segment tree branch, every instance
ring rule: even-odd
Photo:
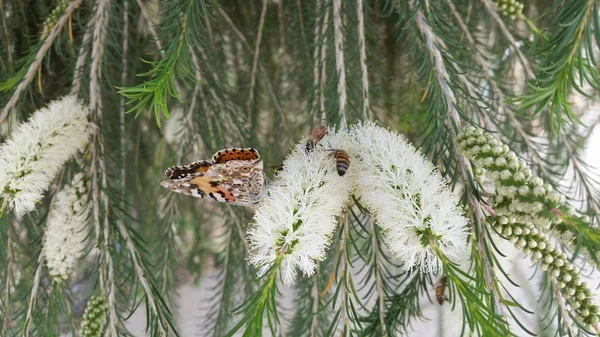
[[[343,130],[346,126],[346,105],[347,101],[346,82],[344,51],[344,44],[342,31],[341,4],[341,0],[333,0],[333,13],[334,31],[335,53],[336,67],[338,78],[338,82],[337,89],[339,97],[338,105],[340,121],[340,126]]]
[[[516,54],[520,61],[525,71],[526,78],[532,78],[535,76],[529,64],[527,58],[523,54],[520,49],[514,37],[510,32],[497,12],[490,0],[481,0],[482,4],[489,15],[496,23]]]
[[[137,3],[140,10],[141,15],[144,20],[148,22],[148,27],[149,31],[153,38],[153,41],[155,44],[162,57],[164,57],[165,53],[162,43],[153,25],[152,24],[153,20],[152,16],[148,13],[148,10],[145,4],[140,0],[136,0]]]
[[[254,53],[250,84],[249,93],[248,99],[246,103],[248,116],[248,120],[251,120],[251,109],[254,102],[254,89],[256,82],[256,75],[258,67],[258,61],[262,36],[264,25],[268,0],[263,0],[263,4],[259,21],[257,36],[254,49]]]
[[[78,95],[79,93],[82,82],[82,75],[88,55],[89,51],[87,47],[90,40],[94,23],[93,18],[91,22],[88,26],[85,31],[80,48],[79,47],[78,57],[76,61],[72,83],[72,88],[69,95]]]
[[[457,151],[456,136],[456,129],[460,128],[461,123],[456,104],[456,98],[449,84],[449,75],[444,64],[444,60],[438,47],[438,42],[437,38],[426,21],[425,16],[421,8],[417,8],[415,12],[416,24],[419,30],[423,35],[426,42],[426,47],[433,59],[435,67],[435,75],[446,103],[447,119],[448,127],[453,143],[454,151],[458,157],[458,163],[460,174],[460,178],[465,188],[469,207],[472,212],[471,214],[477,234],[476,238],[477,250],[483,262],[485,281],[488,290],[493,294],[494,308],[499,314],[505,317],[503,306],[499,300],[500,296],[495,285],[496,280],[492,264],[485,251],[485,242],[487,239],[487,233],[484,227],[484,215],[476,196],[470,187],[473,175],[468,159]],[[411,0],[409,4],[412,8],[416,7],[415,0]]]
[[[24,332],[24,337],[29,337],[30,333],[30,328],[32,321],[32,314],[33,308],[35,304],[41,280],[41,271],[44,264],[44,254],[42,250],[41,250],[38,257],[36,270],[34,276],[33,285],[28,303],[28,307],[25,319]]]
[[[0,18],[2,22],[2,26],[4,38],[4,40],[6,43],[6,48],[8,65],[7,70],[8,68],[8,72],[12,72],[13,63],[12,48],[10,44],[10,38],[7,27],[6,22],[6,15],[4,11],[4,4],[3,0],[0,0]]]
[[[379,323],[381,327],[381,335],[385,336],[387,332],[386,330],[385,317],[386,310],[385,303],[385,297],[381,275],[379,243],[377,239],[377,235],[375,223],[372,218],[367,221],[372,232],[371,241],[371,249],[373,250],[374,268],[375,269],[373,274],[375,278],[375,284],[377,292],[377,302],[379,317]]]
[[[317,271],[311,278],[312,282],[311,293],[312,298],[313,296],[313,301],[311,311],[311,316],[310,333],[309,337],[315,337],[319,335],[318,332],[319,323],[317,317],[319,310],[319,300],[320,296],[318,288],[318,265],[317,267]]]
[[[13,258],[12,245],[13,247],[11,228],[9,224],[8,226],[7,234],[6,251],[7,262],[6,267],[6,271],[4,295],[3,302],[4,300],[4,309],[2,313],[3,317],[2,330],[0,331],[8,331],[8,327],[10,312],[10,303],[9,299],[11,291],[12,272]]]
[[[360,65],[362,80],[363,116],[363,120],[369,120],[370,113],[369,94],[369,83],[366,50],[365,25],[363,4],[363,0],[357,0],[358,33],[358,39],[360,55]]]
[[[140,263],[140,259],[127,229],[122,221],[117,221],[116,223],[120,234],[124,239],[126,243],[126,247],[131,257],[136,275],[137,275],[145,295],[150,306],[150,309],[156,317],[159,329],[162,335],[163,336],[167,336],[167,328],[158,309],[157,303],[145,274],[144,270]]]
[[[68,19],[76,8],[77,9],[83,0],[73,0],[65,10],[63,14],[59,19],[56,24],[51,30],[44,42],[41,46],[36,54],[35,58],[29,67],[25,75],[0,115],[0,125],[5,122],[5,121],[11,109],[12,110],[27,87],[33,79],[46,54],[58,36]]]
[[[326,32],[329,25],[329,15],[330,11],[327,6],[325,12],[321,29],[321,35],[323,38],[320,48],[320,56],[321,74],[319,88],[319,103],[321,114],[321,120],[326,122],[325,99],[325,91],[327,76],[327,66],[326,62],[327,50],[327,37]]]
[[[108,12],[110,4],[110,0],[98,0],[96,9],[95,10],[94,29],[92,35],[92,51],[91,55],[90,86],[89,92],[90,96],[90,109],[92,113],[99,117],[102,113],[102,104],[100,86],[100,79],[102,76],[102,64],[104,52],[104,45],[106,34],[106,30],[109,20]]]
[[[533,140],[531,138],[525,131],[522,124],[515,116],[513,112],[506,104],[507,101],[503,91],[500,88],[497,83],[491,76],[491,72],[489,63],[484,58],[481,52],[477,47],[475,40],[470,33],[467,26],[458,12],[452,0],[448,0],[448,4],[453,14],[471,47],[473,59],[482,69],[482,74],[497,98],[498,104],[498,113],[500,114],[504,113],[508,118],[515,131],[521,138],[525,144],[530,150],[531,158],[532,162],[536,165],[544,176],[551,177],[551,175],[548,171],[543,163],[543,159],[540,155],[539,149],[533,144]]]
[[[123,31],[122,54],[121,85],[122,87],[126,87],[127,83],[128,69],[128,60],[127,60],[129,48],[129,0],[124,0],[123,7]],[[120,127],[120,143],[121,165],[121,188],[123,192],[125,191],[126,181],[126,156],[125,137],[126,133],[125,126],[125,96],[120,95],[119,113]],[[125,208],[125,199],[121,207]]]

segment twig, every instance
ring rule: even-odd
[[[554,278],[549,276],[551,280],[552,286],[553,291],[554,289],[554,294],[557,301],[558,310],[562,312],[563,319],[568,320],[573,324],[565,324],[569,332],[569,336],[575,336],[579,335],[573,328],[575,324],[571,319],[571,314],[566,307],[566,303],[565,299],[562,294],[559,286],[557,282]]]
[[[10,295],[11,281],[12,276],[11,275],[13,258],[12,247],[13,246],[10,224],[7,231],[8,236],[6,246],[6,254],[7,258],[6,269],[5,288],[4,293],[5,308],[2,314],[4,317],[1,331],[8,331],[8,325],[10,313],[9,299]]]
[[[158,310],[158,307],[156,301],[142,267],[140,263],[140,259],[129,234],[122,221],[117,221],[116,224],[120,234],[126,242],[126,247],[129,252],[136,273],[141,284],[151,311],[156,315],[156,321],[158,322],[158,326],[162,336],[167,336],[167,328]]]
[[[529,65],[527,58],[523,54],[520,49],[514,37],[510,32],[497,12],[490,0],[481,0],[482,3],[485,9],[491,17],[496,23],[507,40],[515,52],[521,63],[525,72],[526,78],[532,78],[535,76],[534,73]]]
[[[204,102],[202,90],[202,75],[200,71],[200,65],[197,58],[193,57],[192,60],[194,66],[194,70],[196,81],[194,87],[190,104],[188,110],[186,118],[188,125],[190,133],[196,140],[195,141],[200,144],[198,148],[206,149],[206,145],[202,137],[200,137],[193,122],[193,116],[194,112],[197,102],[197,96],[200,96],[200,99]],[[211,90],[213,98],[220,102],[214,91],[211,86]],[[212,123],[207,123],[210,133],[214,135],[212,128]],[[183,157],[184,148],[181,148],[178,154],[181,157]]]
[[[206,9],[204,5],[201,8],[203,16],[207,29],[207,34],[209,38],[210,44],[211,49],[215,49],[215,40],[213,31],[210,18],[211,18],[211,15],[204,9]]]
[[[317,270],[311,278],[312,282],[311,293],[313,300],[311,312],[311,323],[309,333],[310,331],[310,337],[314,337],[318,336],[318,328],[319,324],[318,320],[317,315],[319,311],[319,301],[320,297],[318,289],[318,265]]]
[[[227,22],[246,48],[252,53],[252,48],[242,33],[231,19],[224,10],[220,6],[217,9],[218,12],[225,20]],[[267,75],[264,78],[268,90],[272,100],[273,105],[275,106],[275,110],[280,111],[281,107],[273,89],[273,85]],[[265,75],[266,72],[262,64],[259,63],[258,66],[260,71]],[[287,123],[285,118],[281,121],[284,123],[283,128],[287,130]]]
[[[305,30],[304,19],[303,21],[302,11],[301,0],[296,0],[297,7],[297,11],[299,22],[301,33],[302,39],[304,43],[307,52],[307,56],[309,57],[308,52],[308,40],[306,36]],[[315,12],[319,14],[319,11]]]
[[[100,193],[102,197],[104,208],[103,248],[107,271],[108,300],[109,304],[109,316],[107,329],[112,337],[118,337],[117,326],[119,320],[116,310],[116,297],[115,299],[116,286],[113,261],[109,248],[108,243],[110,236],[110,226],[109,219],[110,203],[107,193],[108,187],[106,170],[104,161],[100,154],[95,151],[96,159],[99,165],[99,171],[94,171],[94,179],[102,173],[102,189]],[[125,0],[123,6],[123,19],[124,23],[123,32],[124,35],[122,45],[123,55],[122,53],[121,85],[124,86],[127,78],[127,62],[129,23],[128,15],[129,13],[129,3]],[[124,115],[125,113],[125,105],[124,96],[120,96],[120,136],[121,140],[120,144],[121,160],[121,185],[124,192],[125,187],[125,168],[126,156],[124,143],[125,127]],[[92,81],[91,85],[93,85],[94,79],[98,80],[99,76],[97,73],[99,68],[93,69],[96,63],[100,66],[103,52],[103,48],[96,52],[97,60],[94,54],[95,42],[92,51],[92,68],[91,73]],[[107,26],[99,27],[103,24],[101,20],[106,20],[105,26],[108,22],[108,16],[104,19],[101,12],[97,21],[101,23],[94,28],[94,36],[99,35],[98,38],[103,40],[99,43],[104,43],[104,31]],[[102,134],[99,135],[98,144],[94,143],[94,151],[98,145],[101,153],[104,153],[104,140]],[[102,105],[100,100],[98,100],[98,109],[95,114],[97,120],[100,120]],[[92,98],[93,89],[90,85],[90,94]],[[123,201],[123,208],[126,203]],[[106,1],[106,6],[108,6],[108,1]]]
[[[79,51],[74,70],[74,74],[72,84],[72,88],[69,95],[78,95],[82,82],[82,75],[87,57],[89,52],[88,45],[92,33],[92,29],[94,25],[93,18],[85,31]]]
[[[235,112],[236,108],[227,100],[223,102],[216,91],[213,86],[208,86],[209,93],[218,106],[225,107]],[[202,77],[200,71],[200,64],[196,58],[191,58],[195,69],[196,76],[199,81]],[[202,48],[198,47],[197,49],[200,53],[200,57],[208,64],[208,57]],[[209,68],[208,73],[217,84],[219,82],[219,78],[217,74]],[[231,118],[230,114],[225,114],[221,117],[225,118],[230,125],[235,125]],[[216,131],[221,139],[226,139],[221,128],[217,128]],[[212,123],[208,123],[209,130],[212,134],[213,130],[212,127]],[[207,114],[212,114],[212,109],[207,109]],[[199,93],[201,93],[201,85],[197,87]],[[202,82],[197,81],[198,85]],[[217,118],[213,116],[209,118]]]
[[[101,66],[104,48],[105,29],[108,22],[108,17],[107,13],[110,0],[98,0],[93,22],[91,63],[90,86],[89,92],[90,96],[90,109],[92,112],[92,120],[99,124],[102,112],[102,103],[100,90]],[[95,229],[95,235],[97,243],[100,244],[100,234],[101,230],[100,219],[100,196],[99,177],[103,164],[100,157],[100,148],[101,144],[98,138],[98,134],[94,133],[92,144],[92,162],[91,166],[92,174],[92,188],[93,214]],[[105,285],[104,280],[105,275],[101,272],[99,275],[99,280],[100,288],[104,290]],[[104,240],[108,240],[108,236]]]
[[[4,63],[4,59],[2,58],[0,58],[0,71],[7,71],[5,72],[10,73],[13,71],[11,70],[7,70],[7,66]],[[3,1],[1,0],[0,0],[0,2]],[[0,5],[1,7],[1,4]]]
[[[342,228],[342,237],[340,241],[340,255],[341,253],[340,262],[341,267],[340,276],[340,286],[339,295],[342,300],[340,304],[340,308],[341,312],[339,316],[339,321],[341,321],[344,327],[341,331],[349,331],[352,329],[347,328],[348,322],[348,310],[347,306],[349,305],[348,296],[348,292],[346,288],[351,280],[349,280],[349,275],[350,271],[348,267],[350,263],[350,258],[348,255],[348,248],[346,247],[349,234],[349,225],[348,216],[347,213],[340,217],[340,225]]]
[[[156,45],[161,55],[161,57],[164,57],[165,53],[162,43],[153,25],[152,24],[153,20],[152,16],[148,13],[148,10],[145,4],[140,0],[136,0],[137,3],[140,10],[141,15],[144,20],[148,22],[148,27],[149,31],[153,38],[153,41]]]
[[[90,93],[90,111],[98,117],[102,115],[102,104],[100,86],[100,79],[102,76],[102,63],[104,51],[104,45],[106,34],[106,30],[109,20],[108,12],[110,3],[110,0],[98,0],[96,9],[95,10],[94,29],[92,35],[92,51],[91,55],[90,84],[89,95]]]
[[[497,295],[493,296],[494,304],[494,310],[505,318],[504,310],[499,298],[495,284],[495,280],[494,271],[491,263],[485,251],[485,240],[487,240],[487,235],[484,226],[484,215],[477,199],[470,186],[473,175],[468,159],[457,151],[456,136],[456,128],[459,128],[461,124],[459,114],[456,105],[456,98],[449,84],[449,75],[446,69],[443,58],[440,51],[437,46],[437,38],[426,21],[425,16],[421,8],[417,8],[415,13],[416,25],[423,35],[426,41],[426,47],[433,58],[436,78],[446,102],[448,128],[453,141],[454,150],[458,158],[458,164],[460,172],[460,177],[467,193],[467,198],[472,217],[474,221],[474,228],[479,233],[476,239],[477,250],[483,262],[485,282],[487,287],[490,292]],[[409,4],[411,8],[415,8],[415,0],[412,0]]]
[[[128,45],[129,37],[129,1],[124,0],[123,7],[123,32],[122,55],[121,84],[122,88],[126,86],[127,80],[128,61],[127,59],[129,47]],[[120,123],[120,142],[121,164],[121,187],[123,192],[125,192],[126,172],[126,160],[125,135],[126,132],[125,127],[125,96],[120,95],[120,107],[119,111]],[[123,200],[122,207],[125,208],[125,200]]]
[[[91,165],[92,183],[92,213],[94,225],[95,233],[95,238],[98,246],[100,243],[100,204],[99,195],[100,191],[98,179],[98,157],[99,157],[97,148],[96,143],[96,136],[94,133],[94,141],[91,143],[94,144],[92,151],[92,161]],[[100,289],[104,289],[104,277],[103,273],[99,273],[99,283]]]
[[[104,252],[104,256],[107,266],[108,299],[109,305],[109,326],[110,336],[117,337],[117,333],[116,326],[118,322],[118,317],[116,311],[116,306],[115,293],[116,285],[114,277],[114,269],[112,257],[109,248],[108,243],[110,236],[110,231],[109,216],[110,206],[109,199],[106,193],[108,187],[106,175],[106,170],[103,159],[99,154],[98,157],[100,172],[95,172],[95,177],[102,172],[102,187],[101,194],[104,207],[104,224],[103,233],[104,239],[102,248]],[[103,142],[104,141],[102,135],[99,136],[99,145],[101,153],[104,153]]]
[[[11,42],[6,23],[6,16],[4,12],[4,7],[3,0],[0,0],[0,18],[2,21],[2,26],[3,30],[4,40],[6,43],[6,47],[8,66],[8,71],[12,73],[13,60],[12,51],[12,47],[10,43]]]
[[[176,211],[177,204],[173,203],[170,208],[170,220],[167,225],[168,227],[168,231],[166,234],[168,243],[164,245],[165,249],[163,255],[167,260],[171,252],[171,245],[169,242],[177,240],[177,228],[176,222],[172,219],[178,217],[175,215]],[[168,271],[171,264],[165,261],[161,273],[161,293],[166,294],[168,289],[167,288],[169,276]],[[170,198],[171,202],[172,202],[173,198]]]
[[[30,331],[29,332],[32,319],[32,314],[33,308],[35,304],[41,279],[41,272],[43,265],[44,258],[44,254],[42,249],[39,254],[37,264],[36,271],[34,276],[33,285],[28,303],[28,307],[25,319],[24,332],[24,337],[29,337]]]
[[[254,102],[254,89],[256,82],[256,75],[258,67],[258,61],[260,49],[260,45],[262,40],[262,36],[264,25],[268,0],[263,0],[263,4],[259,21],[257,36],[255,44],[253,62],[251,74],[251,78],[249,91],[249,95],[248,99],[246,103],[248,116],[248,120],[252,119],[251,118],[251,108]]]
[[[503,92],[499,87],[496,81],[493,80],[489,71],[489,64],[485,60],[477,47],[474,39],[470,33],[467,26],[458,12],[452,0],[447,3],[471,47],[473,52],[473,59],[483,70],[482,74],[490,86],[493,92],[497,97],[499,112],[504,113],[508,118],[515,131],[521,138],[525,144],[530,150],[531,160],[545,177],[551,178],[551,174],[547,169],[543,162],[544,160],[531,139],[524,129],[522,124],[515,116],[512,110],[506,105],[506,98]]]
[[[381,276],[380,256],[379,247],[379,243],[377,239],[377,235],[375,223],[371,217],[368,221],[370,228],[372,232],[371,243],[371,248],[373,252],[374,264],[375,271],[374,274],[375,278],[375,282],[377,293],[379,312],[379,318],[381,329],[381,336],[386,336],[385,313],[385,296]]]
[[[164,58],[166,54],[159,36],[154,27],[152,23],[153,21],[153,17],[149,12],[145,4],[140,0],[136,0],[141,14],[142,18],[148,22],[147,26],[154,43],[157,49],[160,54],[161,58]],[[184,88],[178,79],[175,80],[175,85],[178,93],[182,96],[185,91]]]
[[[222,272],[219,277],[223,280],[220,286],[219,294],[223,294],[226,289],[224,288],[227,284],[226,280],[229,269],[229,266],[231,254],[231,241],[233,237],[233,229],[229,227],[229,236],[227,242],[227,247],[223,262],[221,267]],[[219,314],[213,321],[217,322],[221,319],[220,314],[221,310],[219,310]],[[215,329],[213,333],[213,337],[218,337],[216,334],[218,329]],[[222,301],[219,305],[223,305]]]
[[[10,111],[17,103],[19,99],[36,74],[39,66],[40,66],[46,54],[58,36],[63,27],[74,10],[79,7],[83,0],[73,0],[59,19],[56,24],[51,30],[44,42],[39,49],[34,59],[23,78],[0,115],[0,125],[4,123]]]
[[[114,269],[112,257],[109,252],[108,247],[105,246],[105,258],[107,263],[108,271],[107,281],[109,285],[108,297],[109,307],[109,321],[108,328],[110,332],[109,336],[114,337],[118,336],[117,330],[118,316],[116,310],[116,300],[115,295],[116,285],[114,275]],[[107,226],[105,223],[105,237],[108,233]],[[107,240],[105,238],[105,245]]]
[[[596,198],[590,186],[589,182],[585,182],[583,171],[578,162],[578,158],[563,129],[560,133],[560,138],[565,147],[567,153],[569,158],[574,171],[578,173],[582,180],[582,185],[584,188],[586,193],[591,200],[588,200],[588,205],[590,205],[592,210],[596,216],[600,216],[600,211],[597,206],[596,202],[597,202]]]
[[[279,40],[279,49],[282,54],[285,50],[285,25],[284,18],[283,5],[283,1],[279,1],[277,4],[278,12],[278,18]],[[281,58],[279,63],[283,63],[283,58]]]
[[[327,50],[327,37],[326,32],[329,25],[329,15],[330,11],[328,7],[326,6],[325,14],[323,19],[323,23],[321,27],[321,35],[323,39],[320,50],[320,58],[321,72],[319,92],[319,102],[322,115],[320,120],[325,121],[327,118],[325,107],[325,91],[327,76],[326,62]]]
[[[334,31],[335,53],[336,67],[338,78],[338,82],[337,89],[339,97],[338,109],[340,118],[340,128],[343,129],[346,127],[346,113],[345,109],[347,100],[345,67],[344,58],[344,44],[342,31],[341,6],[341,0],[333,0],[333,13]]]
[[[364,13],[363,4],[363,0],[357,0],[357,7],[358,29],[358,40],[360,55],[360,65],[362,80],[363,113],[363,120],[369,120],[370,113],[369,94],[369,82],[367,65],[366,48],[365,28]]]
[[[314,39],[313,62],[313,86],[315,91],[319,84],[319,69],[320,61],[319,54],[320,48],[316,48],[319,44],[320,38],[321,36],[318,22],[315,22],[314,29]],[[316,6],[315,13],[321,13],[322,0],[316,0]],[[314,99],[312,106],[312,111],[316,111],[317,99]],[[317,125],[318,120],[315,114],[314,122],[315,125]]]

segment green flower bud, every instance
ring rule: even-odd
[[[92,296],[89,300],[83,316],[83,320],[81,324],[80,332],[83,337],[100,337],[104,327],[106,320],[108,305],[106,297],[102,296]]]

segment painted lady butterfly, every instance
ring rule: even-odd
[[[216,152],[213,156],[211,161],[201,160],[187,165],[170,167],[164,173],[169,179],[162,181],[160,185],[175,192],[200,198],[211,198],[217,201],[243,206],[251,206],[257,204],[266,193],[266,185],[263,172],[263,162],[257,150],[253,148],[230,148]]]

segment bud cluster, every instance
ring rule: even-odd
[[[83,316],[83,320],[81,324],[80,334],[84,337],[97,337],[101,336],[106,319],[108,304],[106,297],[102,296],[92,296],[89,300]]]
[[[589,217],[577,213],[573,207],[567,204],[565,196],[554,190],[551,185],[545,184],[541,178],[534,176],[528,165],[504,144],[490,134],[468,126],[457,138],[459,151],[471,160],[474,166],[474,173],[482,183],[486,181],[492,182],[495,189],[489,200],[494,210],[487,219],[497,232],[531,257],[534,262],[539,262],[543,270],[556,281],[560,291],[575,314],[575,318],[591,330],[600,320],[600,311],[594,302],[590,289],[580,279],[580,270],[570,262],[566,254],[559,248],[554,247],[548,234],[551,228],[563,234],[563,239],[568,235],[577,236],[578,228],[572,224],[576,222],[587,224],[587,229],[591,230]]]
[[[549,240],[549,236],[530,223],[522,223],[512,216],[487,217],[497,232],[531,257],[534,262],[539,262],[543,270],[547,272],[549,276],[556,280],[561,292],[574,312],[577,319],[584,324],[587,329],[593,330],[593,326],[600,322],[599,309],[594,302],[592,293],[586,284],[581,281],[579,268],[572,264],[567,256],[560,248],[556,248]]]
[[[516,217],[519,222],[531,223],[541,228],[548,228],[553,224],[558,224],[562,222],[562,218],[557,216],[554,211],[560,208],[565,208],[565,196],[554,190],[551,185],[544,183],[542,179],[533,175],[532,171],[527,165],[525,161],[519,159],[515,153],[491,134],[482,132],[482,130],[469,127],[457,136],[459,150],[471,160],[475,167],[474,172],[479,179],[491,181],[495,187],[495,195],[493,201],[495,212],[500,215],[510,214]]]
[[[510,215],[515,217],[518,222],[530,223],[541,229],[550,229],[558,231],[564,238],[569,240],[578,236],[579,232],[578,225],[591,229],[591,219],[586,215],[579,214],[572,206],[567,204],[565,196],[552,188],[553,187],[534,175],[526,162],[518,158],[516,154],[506,145],[492,135],[474,127],[468,127],[457,136],[459,150],[473,162],[475,175],[482,181],[487,180],[493,182],[495,189],[492,204],[497,215]]]
[[[502,13],[502,15],[509,17],[511,20],[515,20],[521,13],[523,9],[524,5],[520,2],[516,0],[492,0],[498,11]]]
[[[43,23],[43,30],[41,36],[42,39],[46,37],[50,32],[53,28],[61,15],[69,5],[69,0],[62,0],[58,6],[54,8],[50,14],[46,18]]]

